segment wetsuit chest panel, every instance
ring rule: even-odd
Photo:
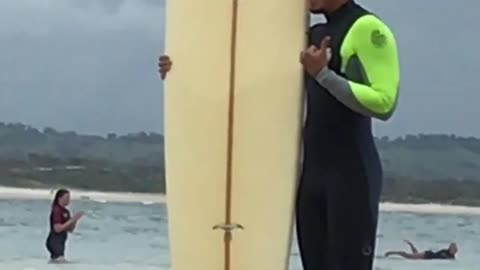
[[[343,142],[335,145],[335,153],[339,153],[339,148],[343,146],[347,149],[352,149],[356,130],[365,123],[365,128],[369,129],[369,122],[360,115],[355,113],[340,102],[321,86],[312,77],[307,75],[305,82],[307,93],[307,117],[305,134],[307,143],[312,139],[312,143],[317,145],[323,149],[323,151],[328,151],[332,141]],[[354,3],[346,5],[327,18],[328,22],[325,24],[318,24],[311,27],[308,33],[308,37],[309,45],[319,46],[324,38],[328,35],[331,39],[330,45],[331,53],[331,58],[328,67],[342,76],[347,77],[352,77],[354,81],[362,79],[361,66],[358,61],[350,61],[348,73],[342,72],[342,66],[346,62],[345,59],[353,59],[354,52],[351,42],[346,43],[348,37],[352,26],[358,19],[369,12],[360,7]],[[315,148],[311,143],[311,147]]]
[[[452,259],[454,258],[447,249],[443,249],[436,252],[430,251],[426,251],[425,254],[425,259]]]
[[[50,217],[50,228],[52,233],[55,233],[54,229],[54,225],[58,223],[63,224],[69,220],[70,218],[70,213],[67,209],[57,206],[55,206],[52,210]],[[66,232],[62,232],[58,234],[65,235],[66,237]]]
[[[317,83],[313,77],[305,73],[305,84],[307,95],[307,114],[305,135],[308,142],[308,137],[312,137],[316,142],[319,138],[317,137],[324,131],[320,127],[330,127],[339,123],[341,123],[342,116],[348,113],[347,109],[334,97],[325,89]],[[309,45],[319,46],[321,42],[326,36],[330,35],[326,24],[318,24],[311,27],[308,33],[308,39]],[[325,136],[326,134],[321,135]]]

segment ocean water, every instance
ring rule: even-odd
[[[86,210],[86,215],[78,227],[78,231],[69,237],[66,256],[74,263],[66,265],[57,265],[47,264],[48,258],[44,245],[48,225],[49,201],[43,200],[15,200],[0,200],[0,269],[7,270],[79,269],[84,270],[128,270],[136,268],[142,270],[160,270],[169,269],[169,251],[166,210],[165,204],[116,203],[85,201],[74,201],[71,210],[79,209]],[[480,217],[475,215],[409,214],[408,213],[382,213],[379,227],[377,257],[375,264],[377,270],[418,270],[431,269],[466,270],[479,269],[480,261]],[[402,239],[412,239],[420,249],[436,249],[445,247],[452,240],[457,242],[460,250],[456,261],[411,261],[395,258],[382,258],[382,254],[388,249],[408,250]],[[301,270],[296,243],[293,243],[290,270]]]

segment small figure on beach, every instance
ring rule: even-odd
[[[65,246],[67,238],[67,234],[73,232],[78,222],[84,214],[83,210],[72,216],[67,208],[70,202],[70,192],[65,189],[58,189],[52,203],[50,218],[50,230],[46,242],[46,247],[50,254],[51,263],[62,263],[66,262],[65,257]]]
[[[407,259],[420,260],[444,259],[455,259],[455,256],[458,251],[457,243],[451,242],[447,249],[443,249],[436,251],[428,250],[421,252],[419,252],[412,242],[408,240],[404,240],[409,246],[411,250],[411,253],[406,252],[402,251],[389,251],[385,253],[386,257],[393,255],[397,255]]]

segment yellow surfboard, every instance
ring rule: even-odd
[[[170,0],[167,4],[166,17],[166,53],[172,58],[173,66],[165,81],[165,135],[167,199],[172,270],[279,270],[288,268],[293,212],[299,161],[300,133],[303,114],[303,73],[298,56],[305,45],[306,11],[304,1],[282,0]]]

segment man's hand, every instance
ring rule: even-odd
[[[163,55],[159,57],[159,62],[158,67],[159,65],[159,71],[161,79],[163,80],[166,78],[166,74],[171,70],[172,64],[172,63],[169,56],[165,55]]]
[[[326,36],[322,41],[319,48],[313,45],[308,48],[301,53],[300,61],[309,75],[315,76],[326,66],[327,66],[330,59],[329,50],[330,41],[330,37]]]

